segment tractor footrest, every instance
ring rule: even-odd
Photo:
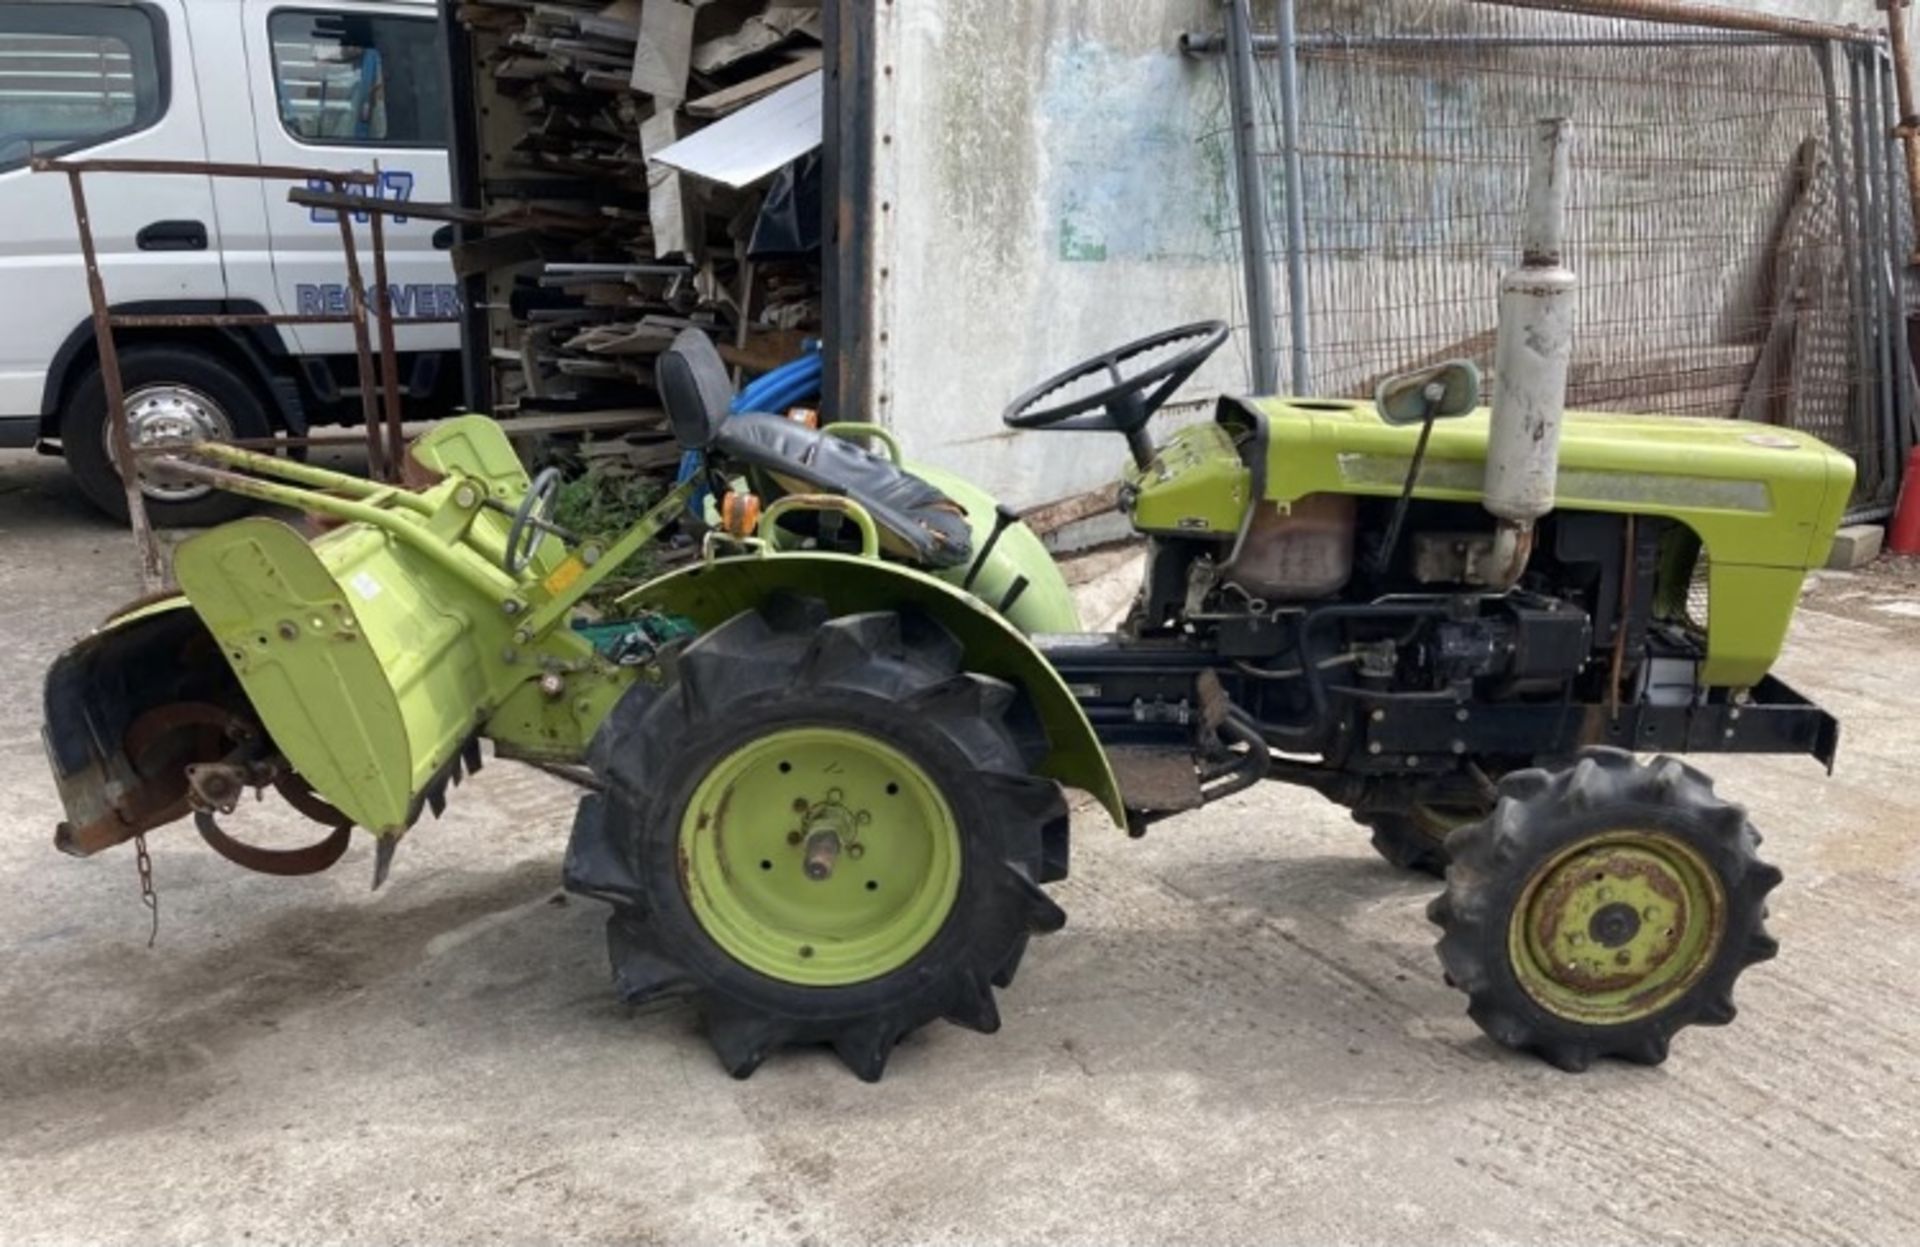
[[[1134,813],[1160,815],[1199,809],[1204,803],[1198,771],[1193,753],[1186,748],[1158,748],[1147,746],[1117,746],[1109,749],[1109,756],[1126,808]]]

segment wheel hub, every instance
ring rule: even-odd
[[[1692,849],[1659,832],[1621,831],[1579,842],[1536,870],[1511,921],[1510,949],[1519,981],[1536,1002],[1556,1014],[1583,1021],[1610,1024],[1630,1022],[1659,1011],[1690,988],[1712,962],[1722,935],[1725,907],[1720,879]]]
[[[1622,949],[1633,941],[1641,926],[1641,914],[1628,904],[1616,902],[1607,904],[1594,913],[1588,928],[1588,937],[1595,943],[1607,949]]]
[[[828,802],[807,812],[804,829],[799,833],[804,852],[804,871],[809,879],[820,883],[830,879],[844,847],[857,843],[853,838],[859,826],[872,820],[866,811],[853,812],[836,803]]]
[[[722,757],[697,787],[682,817],[679,860],[685,892],[702,928],[728,955],[771,978],[812,986],[843,986],[883,976],[912,960],[941,931],[958,895],[962,859],[958,826],[943,795],[925,771],[898,749],[861,733],[829,728],[796,728],[763,736]]]
[[[166,445],[231,440],[233,433],[230,419],[219,405],[206,394],[186,386],[170,384],[143,387],[128,394],[125,400],[129,439],[135,451]],[[142,493],[151,500],[162,502],[189,502],[209,494],[211,488],[168,472],[162,464],[152,463],[139,468]],[[119,472],[118,449],[108,415],[104,436],[109,462]]]

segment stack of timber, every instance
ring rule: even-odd
[[[748,110],[818,79],[822,58],[819,8],[764,0],[457,0],[456,13],[472,44],[478,208],[494,226],[454,247],[454,264],[462,278],[484,275],[496,414],[631,411],[636,426],[623,453],[644,470],[665,470],[677,457],[659,413],[652,368],[657,355],[686,327],[707,330],[745,379],[791,360],[821,331],[819,140],[775,150],[782,163],[744,179],[661,161],[672,145],[712,127],[733,124],[713,137],[752,147],[764,129]]]

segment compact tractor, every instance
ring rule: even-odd
[[[495,423],[472,416],[439,425],[412,446],[405,489],[214,444],[185,447],[158,469],[322,518],[319,537],[259,516],[196,535],[176,551],[177,594],[131,607],[56,661],[46,681],[46,744],[66,811],[57,846],[87,856],[187,817],[221,854],[273,874],[312,873],[339,859],[357,826],[376,839],[376,887],[403,836],[491,751],[567,773],[584,787],[564,861],[565,888],[606,903],[614,983],[627,1001],[695,996],[723,1067],[743,1078],[783,1044],[829,1044],[862,1079],[877,1079],[900,1038],[937,1018],[989,1033],[1032,937],[1060,930],[1066,916],[1045,889],[1069,873],[1069,787],[1133,833],[1269,781],[1305,789],[1349,809],[1391,862],[1445,876],[1430,912],[1445,973],[1492,1039],[1574,1070],[1604,1056],[1655,1064],[1681,1028],[1731,1021],[1735,978],[1776,951],[1762,921],[1780,872],[1760,860],[1748,816],[1674,753],[1804,753],[1832,766],[1838,725],[1772,675],[1807,571],[1824,561],[1855,479],[1850,460],[1797,431],[1730,421],[1565,413],[1576,281],[1560,259],[1568,169],[1564,123],[1542,126],[1529,185],[1525,263],[1505,281],[1490,411],[1471,363],[1440,364],[1385,383],[1374,402],[1230,397],[1208,419],[1156,437],[1153,416],[1229,336],[1218,323],[1166,332],[1073,368],[1013,403],[1012,428],[1117,435],[1132,451],[1119,502],[1146,547],[1144,583],[1120,631],[1089,636],[1043,544],[1014,514],[962,479],[905,461],[886,429],[729,412],[731,381],[711,343],[691,331],[660,359],[657,379],[675,434],[701,467],[615,543],[581,542],[554,521],[555,477],[530,479]],[[245,793],[269,787],[332,831],[306,850],[263,850],[222,827]],[[672,528],[701,537],[700,557],[587,618],[582,605],[607,577]]]

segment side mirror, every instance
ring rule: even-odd
[[[1383,421],[1392,425],[1421,424],[1431,415],[1436,419],[1464,416],[1480,406],[1482,379],[1479,368],[1469,360],[1452,360],[1433,367],[1389,377],[1376,389],[1375,402]]]

